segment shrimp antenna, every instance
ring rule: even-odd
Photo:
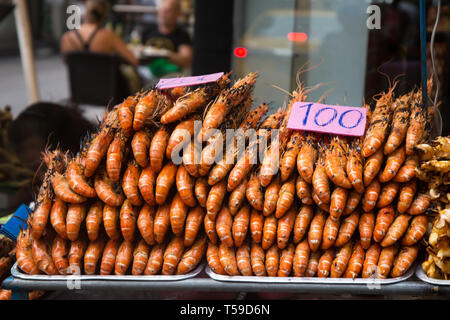
[[[283,92],[292,97],[293,95],[288,91],[278,86],[272,84],[271,86]]]
[[[325,59],[321,56],[320,55],[321,61],[315,65],[311,66],[308,68],[306,68],[307,65],[311,63],[311,61],[308,61],[303,64],[298,71],[296,77],[296,81],[298,86],[300,86],[301,81],[300,80],[300,76],[301,74],[312,70],[318,67],[323,63]]]
[[[334,89],[335,88],[331,88],[324,92],[321,97],[318,99],[317,103],[321,103],[327,96],[328,98],[329,93],[331,93]]]

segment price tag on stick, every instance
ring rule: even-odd
[[[356,136],[360,136],[364,135],[366,120],[366,108],[330,105],[306,102],[297,102],[292,106],[292,110],[287,125],[288,129],[310,131],[341,135]]]
[[[178,87],[186,86],[190,86],[208,83],[216,81],[225,73],[221,72],[217,73],[199,76],[182,77],[161,79],[156,86],[160,90]]]

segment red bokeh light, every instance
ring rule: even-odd
[[[234,49],[234,55],[239,58],[245,58],[247,55],[247,49],[243,47],[238,47]]]
[[[289,40],[293,42],[304,42],[308,39],[308,35],[306,33],[300,32],[291,32],[287,34],[288,41]]]

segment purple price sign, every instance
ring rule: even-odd
[[[172,88],[177,87],[197,85],[216,81],[225,73],[221,72],[212,74],[197,76],[183,77],[173,78],[161,79],[156,86],[159,90]]]
[[[328,105],[306,102],[297,102],[292,106],[292,110],[287,125],[288,129],[310,131],[341,135],[356,136],[360,136],[364,135],[366,120],[366,108],[355,107]]]

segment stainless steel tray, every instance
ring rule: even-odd
[[[220,275],[213,272],[209,265],[206,265],[205,271],[208,276],[215,280],[230,282],[240,282],[263,283],[284,283],[325,284],[364,284],[373,286],[396,283],[406,280],[414,274],[415,270],[414,264],[403,276],[395,278],[380,279],[372,278],[357,278],[353,279],[345,278],[329,278],[307,277],[277,277],[239,276]]]
[[[177,281],[186,279],[194,277],[200,273],[203,269],[205,265],[205,262],[200,263],[194,270],[189,273],[181,275],[155,275],[151,276],[147,275],[137,275],[139,276],[131,275],[45,275],[47,274],[39,275],[30,275],[22,272],[18,266],[16,262],[11,269],[11,274],[13,277],[25,280],[40,280],[49,281],[86,280],[118,281],[146,281],[150,282],[155,281]]]
[[[436,279],[429,277],[428,276],[423,269],[421,264],[418,264],[416,268],[416,272],[415,273],[416,277],[420,279],[421,281],[426,282],[432,284],[439,285],[450,286],[450,280],[446,280]]]

